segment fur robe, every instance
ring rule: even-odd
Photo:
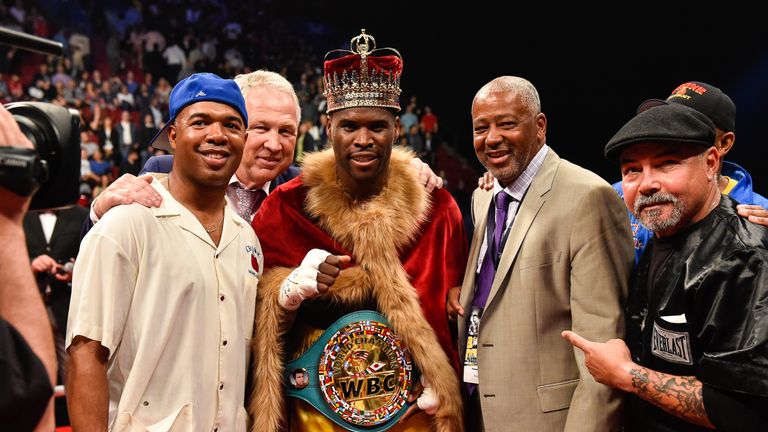
[[[436,431],[458,431],[463,429],[461,395],[457,375],[439,342],[433,329],[423,315],[419,297],[403,267],[399,253],[417,240],[431,207],[430,199],[410,168],[411,153],[394,148],[391,159],[387,184],[378,196],[362,202],[355,201],[344,192],[336,181],[334,153],[328,150],[305,157],[302,180],[307,190],[303,205],[307,223],[313,223],[331,237],[344,250],[352,252],[355,262],[341,272],[331,290],[322,296],[333,302],[356,307],[373,298],[379,311],[387,317],[412,354],[412,359],[440,398],[440,407],[434,419]],[[280,284],[299,262],[300,258],[290,265],[268,268],[259,285],[254,342],[254,386],[249,405],[249,412],[254,421],[253,431],[277,431],[282,426],[285,409],[282,374],[285,357],[284,334],[292,320],[288,313],[276,304]],[[263,218],[278,218],[279,214],[263,214]],[[255,218],[254,226],[259,234],[259,221]]]

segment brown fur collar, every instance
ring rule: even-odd
[[[410,167],[412,153],[395,148],[392,152],[387,183],[378,195],[365,202],[360,203],[353,200],[336,180],[335,157],[332,150],[328,150],[308,156],[303,164],[303,182],[309,188],[305,208],[310,215],[319,218],[321,227],[346,248],[354,251],[359,262],[363,261],[359,254],[367,249],[360,250],[361,242],[389,249],[394,245],[398,249],[402,248],[414,238],[431,205],[428,194],[418,183],[416,175]],[[358,229],[373,226],[372,236],[361,236]]]
[[[411,285],[399,259],[399,251],[415,239],[420,226],[430,209],[429,197],[418,181],[416,173],[409,167],[412,153],[394,148],[392,154],[387,184],[378,196],[363,202],[352,200],[336,182],[334,153],[330,149],[304,158],[303,180],[308,189],[305,210],[318,220],[320,226],[347,249],[353,251],[358,265],[343,270],[326,296],[334,301],[355,305],[372,295],[376,299],[379,309],[390,321],[411,352],[414,361],[437,394],[441,402],[434,424],[437,431],[462,431],[462,407],[458,379],[438,341],[436,335],[423,316],[415,288]],[[278,288],[291,269],[275,268],[265,274],[259,285],[254,344],[254,390],[248,407],[254,421],[253,431],[278,431],[283,423],[285,406],[282,394],[282,378],[284,351],[282,336],[291,319],[277,304]]]

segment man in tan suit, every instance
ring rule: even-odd
[[[630,230],[625,207],[613,189],[595,174],[559,158],[546,144],[546,122],[535,87],[524,78],[498,77],[481,88],[474,99],[472,109],[475,151],[480,161],[495,177],[493,190],[476,190],[473,196],[473,216],[475,231],[458,304],[456,289],[450,294],[448,310],[459,313],[459,350],[464,365],[463,378],[469,394],[467,402],[468,431],[517,431],[618,431],[621,394],[595,382],[584,365],[584,356],[559,337],[562,329],[577,329],[602,342],[624,335],[623,308],[633,256]]]

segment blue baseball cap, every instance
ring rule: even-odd
[[[240,114],[246,126],[248,122],[248,116],[245,106],[245,101],[239,88],[235,81],[230,79],[224,79],[212,73],[196,73],[184,79],[175,85],[170,94],[169,101],[170,118],[163,127],[148,144],[157,149],[172,151],[168,138],[168,128],[174,121],[178,113],[187,106],[198,102],[209,101],[217,102],[231,106]]]

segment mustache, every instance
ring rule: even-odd
[[[657,204],[668,203],[677,204],[678,200],[675,196],[669,193],[659,192],[653,193],[655,194],[644,196],[646,195],[639,195],[634,204],[634,211],[636,215],[639,214],[642,209],[648,206]]]

